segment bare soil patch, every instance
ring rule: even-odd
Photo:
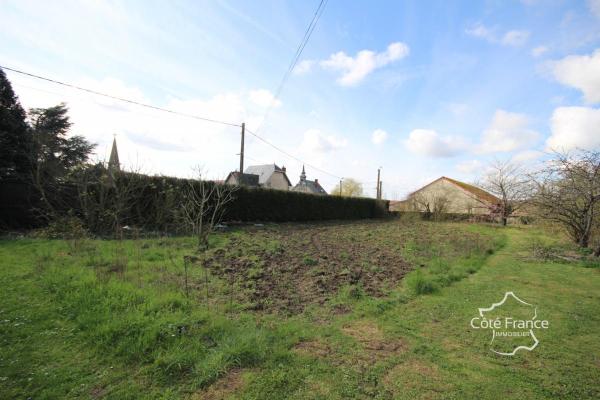
[[[356,321],[342,328],[342,332],[359,342],[370,358],[377,358],[375,359],[385,358],[393,354],[397,354],[404,351],[406,348],[406,344],[400,339],[385,338],[383,333],[375,323],[371,321],[366,321]]]
[[[309,305],[322,305],[335,296],[341,287],[350,287],[350,295],[381,297],[390,292],[415,266],[426,267],[430,260],[443,258],[464,257],[489,245],[488,240],[477,233],[458,231],[449,224],[407,224],[394,221],[360,221],[362,222],[269,225],[264,227],[247,227],[228,235],[228,242],[222,247],[209,251],[197,262],[207,267],[212,274],[222,279],[233,291],[235,300],[250,309],[291,315],[300,313]]]
[[[254,229],[243,235],[234,236],[225,247],[215,251],[203,262],[212,272],[227,282],[235,282],[237,297],[251,303],[253,309],[284,312],[290,314],[300,313],[308,304],[323,304],[333,296],[341,286],[352,285],[358,287],[368,295],[383,296],[388,288],[394,287],[413,267],[402,256],[400,252],[385,246],[376,246],[367,235],[371,223],[352,224],[352,230],[347,225],[278,227],[260,230]]]
[[[332,354],[332,349],[328,344],[318,340],[307,341],[301,342],[294,346],[293,351],[299,354],[305,355],[309,355],[315,357],[323,358],[327,357]]]
[[[204,400],[223,400],[234,393],[243,386],[243,369],[234,369],[230,371],[223,377],[201,392],[195,394],[191,399]]]

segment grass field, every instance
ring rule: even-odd
[[[600,398],[600,268],[580,263],[554,263],[535,255],[540,244],[563,245],[560,237],[537,228],[398,221],[247,227],[213,235],[209,252],[196,255],[192,238],[139,239],[126,241],[17,239],[0,241],[0,398],[51,398],[332,399],[471,399],[587,399]],[[549,321],[549,329],[537,331],[538,347],[507,358],[489,351],[490,331],[474,330],[469,324],[480,308],[501,300],[507,290],[537,306],[538,317]]]

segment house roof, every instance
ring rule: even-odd
[[[472,185],[446,177],[442,177],[448,181],[458,186],[474,195],[479,198],[490,203],[499,203],[500,199],[488,192],[482,189]]]
[[[442,176],[412,193],[411,194],[417,193],[422,190],[436,182],[441,180],[445,180],[450,183],[458,187],[474,196],[479,200],[484,201],[488,203],[495,204],[499,203],[501,201],[497,197],[486,191],[473,185],[468,184],[448,177]]]
[[[259,179],[259,184],[263,185],[275,173],[282,173],[287,181],[289,186],[292,185],[284,170],[275,164],[266,164],[264,165],[259,165],[249,166],[245,169],[244,174],[251,174],[258,175]]]
[[[296,184],[292,190],[297,191],[316,194],[328,194],[317,181],[302,180]]]
[[[248,186],[259,186],[259,176],[255,174],[251,174],[245,173],[241,174],[237,171],[232,171],[234,172],[230,172],[225,181],[229,181],[230,177],[234,177],[239,185]]]

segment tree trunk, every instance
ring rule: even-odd
[[[581,232],[580,237],[578,241],[578,245],[582,248],[587,248],[589,244],[589,232]]]
[[[600,257],[600,243],[599,243],[596,248],[593,254],[596,257]]]

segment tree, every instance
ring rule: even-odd
[[[363,196],[363,188],[361,183],[357,181],[352,178],[345,178],[342,182],[342,186],[341,195],[349,197],[359,197]],[[338,183],[331,192],[332,195],[340,195],[340,186]]]
[[[493,214],[499,214],[503,225],[507,225],[507,221],[509,217],[525,205],[527,200],[531,197],[532,189],[531,180],[524,171],[521,165],[508,161],[495,161],[490,165],[489,170],[477,185],[499,198],[500,202],[498,209],[495,204],[493,209],[489,210]]]
[[[31,109],[29,115],[31,132],[33,139],[33,158],[36,170],[44,174],[44,178],[62,178],[73,168],[86,162],[95,146],[87,141],[84,137],[76,135],[69,138],[67,134],[72,124],[69,120],[67,108],[64,103],[56,106],[44,109]]]
[[[429,194],[418,192],[412,194],[409,198],[411,210],[425,213],[427,219],[432,217],[436,220],[440,220],[443,214],[447,213],[451,205],[451,201],[447,197],[442,194]]]
[[[598,214],[600,206],[600,151],[592,151],[580,150],[572,153],[555,153],[554,158],[548,162],[545,168],[534,176],[536,191],[533,202],[541,216],[549,220],[555,221],[564,226],[572,240],[583,248],[588,247],[592,231],[598,222]],[[595,256],[600,256],[600,244],[595,251]]]
[[[189,180],[186,188],[183,194],[183,201],[181,205],[181,213],[185,222],[189,225],[198,240],[198,251],[205,251],[208,247],[208,237],[210,233],[214,231],[215,226],[221,222],[224,214],[226,205],[233,200],[233,194],[238,187],[233,185],[221,184],[211,181],[203,180],[205,174],[200,167],[195,167],[196,179]]]
[[[26,114],[13,90],[11,85],[2,69],[0,69],[0,180],[10,178],[23,179],[29,176],[30,169],[30,159],[31,139],[26,121]]]
[[[29,128],[32,140],[30,157],[32,184],[37,189],[48,212],[53,213],[54,206],[51,198],[59,198],[53,195],[60,190],[60,183],[64,182],[67,176],[75,167],[80,166],[87,161],[96,144],[89,143],[83,136],[66,137],[71,125],[68,115],[68,110],[64,103],[60,105],[44,109],[31,109],[29,115]]]

